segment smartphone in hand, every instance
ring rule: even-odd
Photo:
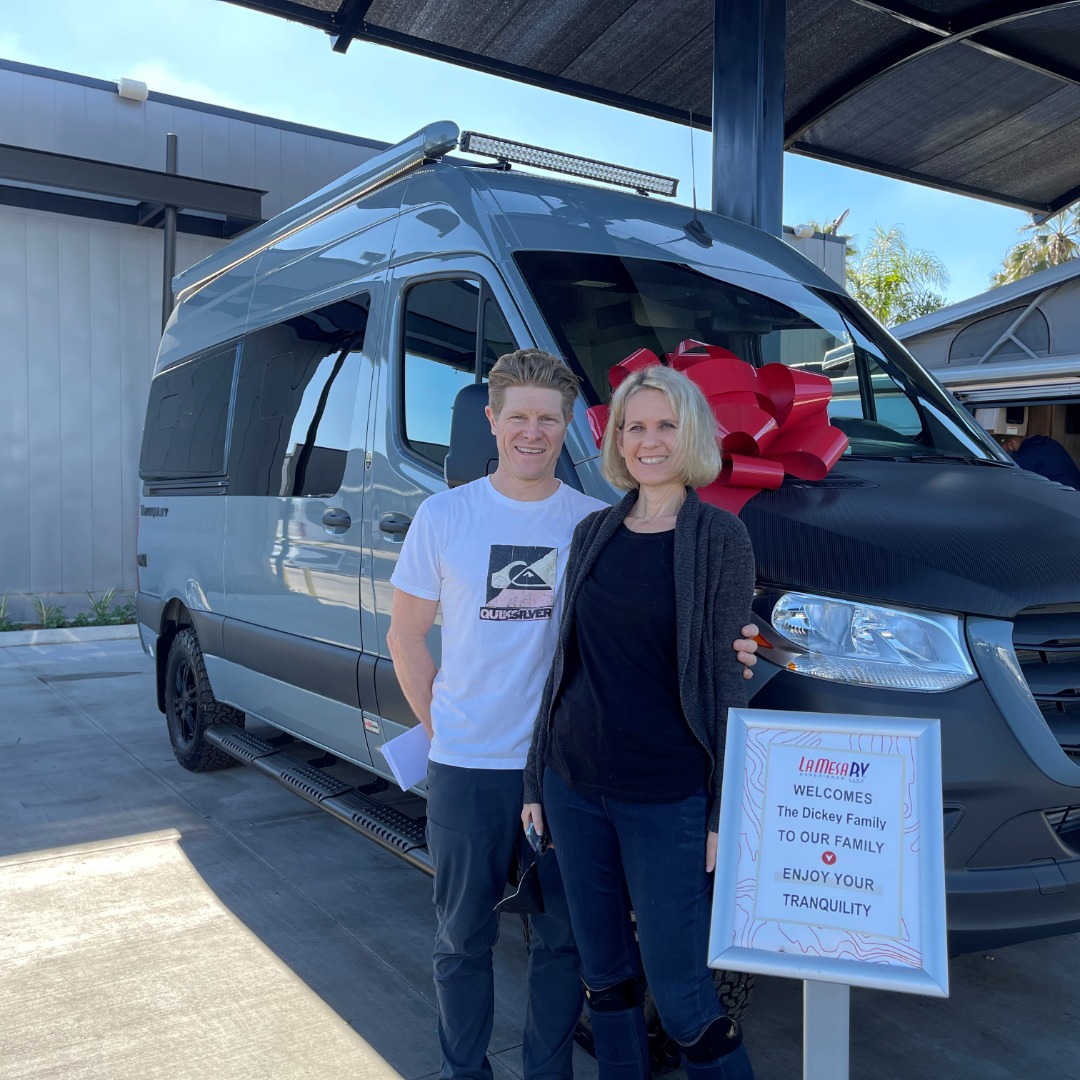
[[[534,823],[530,821],[525,834],[528,842],[537,855],[543,855],[547,850],[550,844],[549,837],[545,834],[541,834],[537,833]]]

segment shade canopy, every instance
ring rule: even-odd
[[[1018,0],[787,0],[784,146],[791,151],[1048,215],[1080,198],[1080,0],[1044,4]],[[354,40],[383,44],[672,121],[711,127],[713,0],[325,0],[229,0],[240,5],[324,29],[340,53]]]

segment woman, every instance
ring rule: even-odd
[[[753,553],[744,526],[734,515],[701,502],[693,489],[715,480],[721,465],[713,414],[703,394],[689,379],[670,368],[655,365],[628,375],[613,394],[601,455],[604,475],[627,494],[619,504],[588,515],[575,530],[567,571],[566,600],[559,639],[526,766],[523,826],[554,839],[581,958],[601,1080],[649,1080],[649,1059],[643,1010],[642,967],[666,1031],[678,1041],[689,1080],[746,1080],[753,1076],[738,1024],[723,1013],[706,962],[727,708],[746,703],[740,664],[728,644],[747,620],[754,583]]]

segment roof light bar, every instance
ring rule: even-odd
[[[628,187],[643,193],[652,193],[669,196],[675,196],[678,179],[600,161],[468,131],[463,133],[460,140],[460,149],[465,152],[493,157],[502,162],[521,164]]]

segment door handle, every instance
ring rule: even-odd
[[[411,518],[405,514],[397,513],[387,513],[380,518],[379,525],[380,530],[391,535],[402,535],[406,534],[411,523]]]
[[[347,511],[341,508],[332,507],[326,509],[322,516],[322,523],[326,528],[346,529],[351,526],[351,517]]]

